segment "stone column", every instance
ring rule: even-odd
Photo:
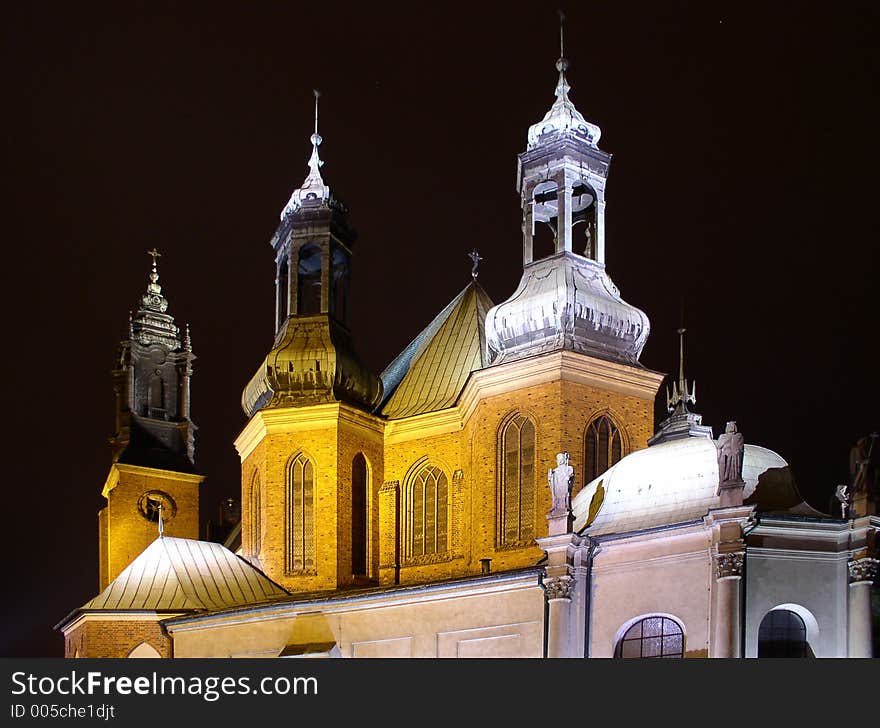
[[[548,621],[547,654],[548,658],[562,658],[571,657],[571,598],[574,590],[575,580],[570,574],[544,577],[543,586],[549,607]]]
[[[386,585],[399,583],[399,566],[400,552],[399,539],[400,529],[399,480],[385,482],[379,490],[379,574],[380,584]]]
[[[523,238],[523,266],[532,262],[533,258],[534,217],[534,200],[524,202],[523,208],[524,214],[522,226]]]
[[[572,183],[568,174],[563,173],[559,178],[557,198],[558,209],[557,220],[557,238],[556,253],[565,251],[572,252]]]
[[[712,610],[714,627],[712,635],[710,656],[721,658],[741,658],[741,596],[744,555],[741,551],[716,554],[715,561],[715,580],[712,591],[713,606]]]
[[[322,250],[321,255],[321,280],[320,313],[328,313],[330,308],[330,277],[331,273],[330,268],[330,259],[329,242]]]
[[[596,228],[594,232],[595,241],[596,261],[603,264],[605,263],[605,228],[604,224],[605,208],[604,192],[597,191],[599,198],[596,203],[597,207],[596,220]]]
[[[872,558],[866,557],[849,561],[848,612],[848,657],[872,657],[872,627],[870,597],[870,589],[873,581],[878,578],[878,565],[880,561]]]

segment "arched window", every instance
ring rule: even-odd
[[[141,642],[128,653],[127,658],[160,658],[161,656],[157,650],[149,644],[145,642]]]
[[[148,394],[148,417],[155,419],[165,419],[165,383],[160,373],[154,373],[150,379]]]
[[[322,257],[320,248],[314,244],[308,244],[301,248],[298,255],[297,276],[297,314],[302,315],[313,315],[321,312]]]
[[[352,491],[351,502],[352,506],[351,523],[351,545],[352,575],[367,575],[367,483],[368,479],[366,459],[362,453],[358,453],[354,458],[352,464]]]
[[[585,465],[584,482],[588,483],[603,473],[621,459],[623,450],[621,432],[614,422],[606,415],[601,415],[592,421],[586,428],[584,442],[584,461]]]
[[[498,509],[499,517],[499,527],[498,538],[499,544],[509,544],[531,539],[534,535],[535,459],[535,428],[531,420],[522,415],[515,415],[503,428],[500,442],[501,456],[499,499]]]
[[[287,572],[306,572],[315,570],[314,517],[315,508],[314,487],[315,483],[314,468],[310,460],[303,455],[299,455],[290,463],[287,474],[286,493],[286,542],[285,567]]]
[[[448,482],[445,473],[437,466],[425,464],[411,480],[408,490],[407,529],[407,557],[417,557],[445,553],[447,549],[447,514]]]
[[[251,552],[253,556],[259,556],[261,548],[261,487],[259,473],[255,472],[251,483],[250,504],[250,528]]]
[[[536,261],[554,255],[557,251],[558,223],[558,187],[555,181],[547,180],[537,185],[533,191],[533,211],[532,260]]]
[[[759,627],[758,644],[758,657],[785,658],[802,658],[811,657],[812,653],[807,640],[807,631],[805,623],[801,616],[794,612],[786,609],[774,609],[764,617]]]
[[[680,625],[675,620],[657,615],[644,618],[632,625],[617,643],[614,654],[615,658],[646,658],[650,657],[679,658],[684,657],[684,636]]]

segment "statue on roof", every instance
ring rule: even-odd
[[[719,478],[719,484],[732,483],[742,480],[742,471],[744,448],[744,439],[742,433],[738,432],[735,421],[727,422],[725,433],[721,435],[716,443]]]
[[[552,498],[552,507],[547,516],[551,517],[567,516],[570,512],[571,492],[574,480],[574,471],[569,462],[569,452],[557,453],[557,467],[548,471],[548,481],[550,485]]]
[[[852,481],[852,492],[860,494],[873,490],[872,486],[877,478],[876,469],[871,463],[874,443],[878,435],[875,433],[870,436],[860,438],[850,450],[850,473]]]

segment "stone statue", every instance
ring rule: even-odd
[[[735,421],[727,422],[725,433],[721,435],[716,443],[719,477],[720,484],[741,481],[744,449],[744,439],[742,433],[738,432]]]
[[[552,497],[552,508],[548,516],[556,517],[569,515],[571,492],[574,480],[574,471],[569,462],[569,452],[557,453],[557,468],[548,470],[548,481],[550,485]]]
[[[841,512],[841,518],[846,518],[848,509],[849,501],[848,489],[846,485],[838,485],[835,491],[835,498],[840,502]]]

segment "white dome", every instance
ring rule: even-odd
[[[717,493],[719,479],[715,441],[707,438],[690,437],[658,444],[629,454],[583,488],[573,500],[574,530],[579,531],[586,526],[593,498],[601,486],[604,492],[601,505],[585,534],[592,535],[629,532],[695,520],[705,515],[709,509],[720,505]],[[787,467],[786,461],[773,451],[759,446],[746,444],[743,461],[744,500],[754,494],[760,475],[769,469]]]

